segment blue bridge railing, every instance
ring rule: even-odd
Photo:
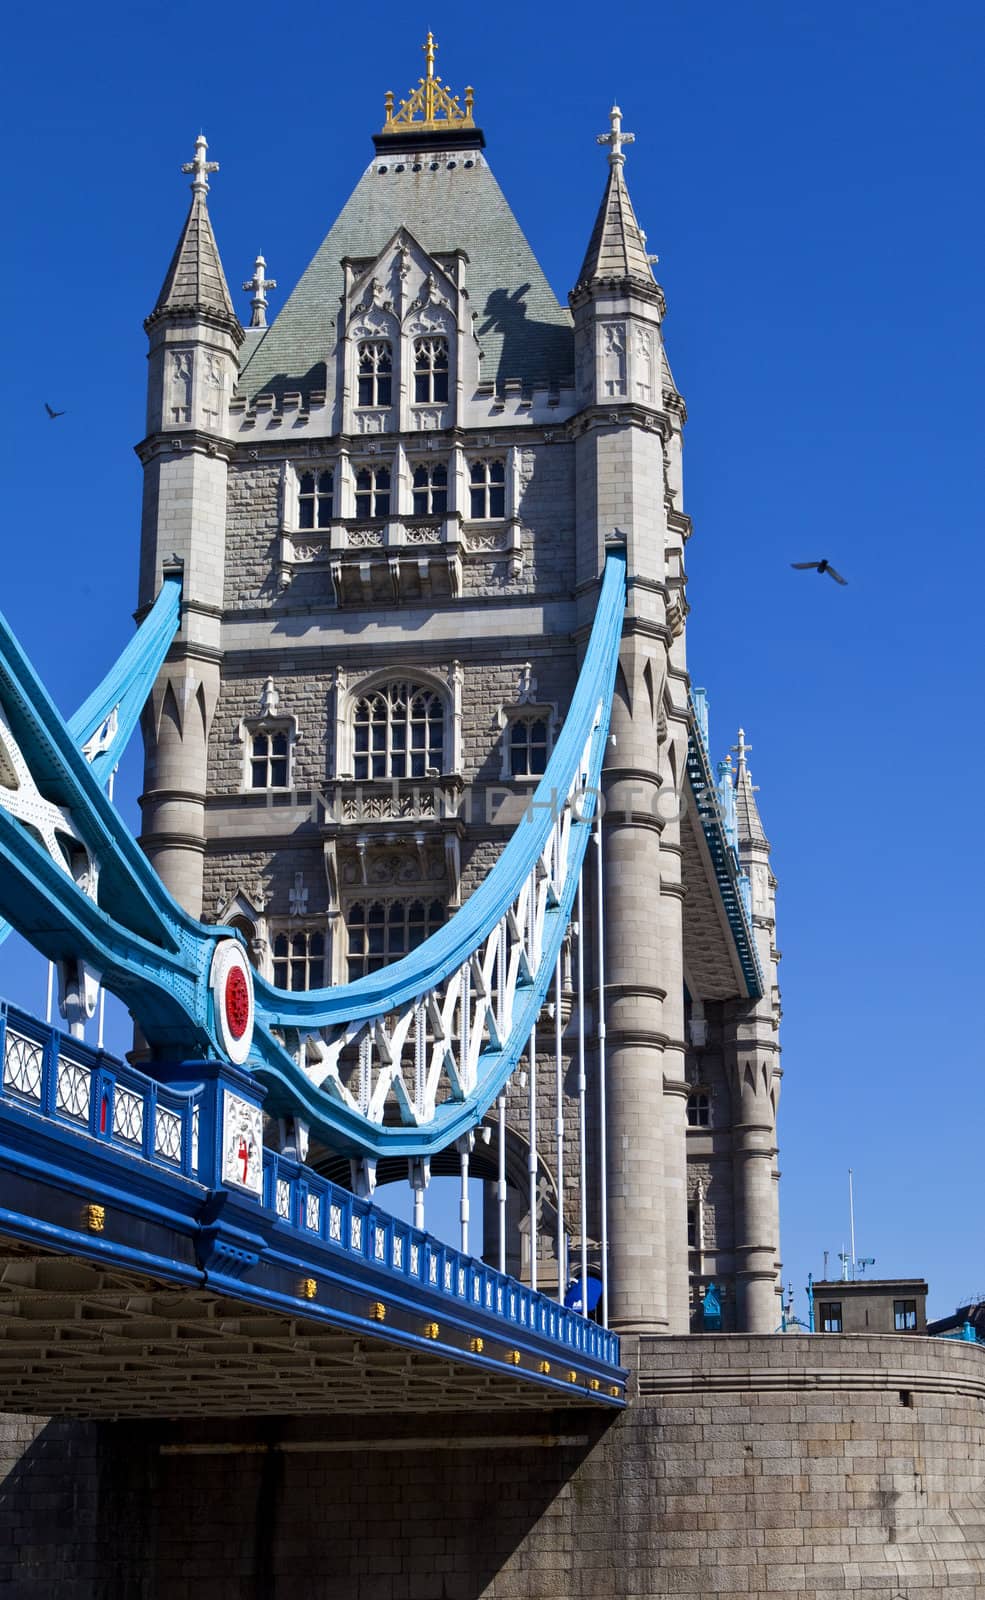
[[[262,1088],[251,1075],[226,1064],[193,1062],[173,1071],[184,1082],[161,1082],[0,1000],[0,1232],[53,1249],[144,1270],[332,1324],[520,1376],[553,1389],[578,1387],[586,1397],[623,1405],[625,1378],[615,1334],[326,1179],[311,1168],[262,1145]],[[65,1213],[67,1192],[75,1192],[79,1205]]]

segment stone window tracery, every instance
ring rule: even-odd
[[[330,469],[324,469],[318,472],[310,471],[300,474],[298,490],[298,526],[302,531],[328,527],[332,520],[334,505],[334,472]]]
[[[413,512],[415,516],[437,516],[446,514],[448,495],[448,467],[444,461],[418,463],[414,466],[412,474]]]
[[[441,337],[419,338],[414,341],[414,398],[416,404],[446,404],[449,396],[449,356],[448,341]]]
[[[396,778],[425,778],[430,771],[443,771],[445,708],[441,697],[436,691],[405,681],[390,681],[357,698],[353,710],[353,774],[356,780]]]
[[[351,902],[346,911],[348,946],[348,980],[353,981],[369,973],[375,972],[417,948],[448,919],[442,900],[418,898],[403,900],[362,900]]]
[[[358,520],[376,520],[388,517],[390,513],[391,477],[390,468],[383,466],[361,466],[355,472],[355,515]]]
[[[389,407],[392,402],[393,363],[392,346],[389,340],[364,340],[359,343],[357,352],[358,392],[357,406],[361,408],[376,407]]]
[[[298,991],[321,987],[324,981],[325,935],[322,931],[315,929],[295,929],[275,933],[273,940],[273,982],[277,988]]]
[[[470,520],[496,520],[505,518],[506,473],[504,460],[480,458],[470,462]]]

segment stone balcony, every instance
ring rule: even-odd
[[[397,516],[374,520],[337,519],[329,527],[309,530],[280,530],[274,573],[281,591],[287,590],[299,570],[324,568],[339,607],[378,601],[392,604],[410,600],[458,598],[462,592],[463,563],[472,555],[483,556],[496,553],[509,557],[513,577],[521,574],[523,562],[522,538],[517,518],[470,524],[457,511],[434,517]]]

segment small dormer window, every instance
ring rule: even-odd
[[[392,378],[393,370],[392,347],[388,340],[361,341],[358,346],[358,407],[389,407],[392,402]]]
[[[449,388],[449,355],[447,339],[439,338],[418,338],[414,343],[415,404],[444,404],[448,402]]]
[[[413,511],[415,516],[442,516],[447,512],[448,469],[444,462],[421,463],[413,468]]]
[[[480,459],[470,462],[470,516],[472,520],[491,520],[502,519],[505,515],[505,463],[501,460]]]
[[[299,482],[298,507],[298,527],[302,530],[329,527],[332,521],[334,498],[334,475],[330,469],[317,472],[306,472],[301,475]]]
[[[355,479],[355,515],[358,520],[370,520],[386,518],[390,512],[391,474],[387,467],[367,467],[357,469]]]

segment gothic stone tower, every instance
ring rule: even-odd
[[[374,138],[375,156],[275,321],[267,327],[265,260],[254,269],[250,327],[235,317],[208,215],[205,139],[197,141],[189,215],[148,326],[150,357],[140,600],[148,605],[173,559],[184,568],[184,622],[147,713],[143,843],[171,890],[192,912],[240,927],[260,968],[281,987],[313,987],[357,977],[405,953],[455,912],[495,860],[552,748],[575,682],[610,539],[626,545],[629,594],[606,774],[603,861],[608,1066],[609,1270],[613,1326],[648,1333],[701,1328],[706,1285],[722,1294],[724,1326],[771,1333],[779,1320],[775,1113],[778,1084],[772,878],[744,755],[717,792],[687,668],[681,449],[686,411],[663,350],[664,303],[625,184],[621,113],[611,111],[608,183],[568,309],[558,303],[490,170],[467,90],[464,109],[435,76],[429,36],[426,77]],[[526,1213],[527,1118],[510,1095],[512,1269],[529,1271],[530,1240],[553,1229]],[[574,1250],[579,1248],[576,1196],[539,1152],[544,1209],[563,1204]],[[588,1227],[592,1262],[599,1260],[598,1195]],[[338,1177],[347,1169],[325,1149],[310,1157]],[[598,1120],[589,1129],[588,1165],[598,1170]],[[551,1276],[550,1246],[541,1242],[540,1283]]]

